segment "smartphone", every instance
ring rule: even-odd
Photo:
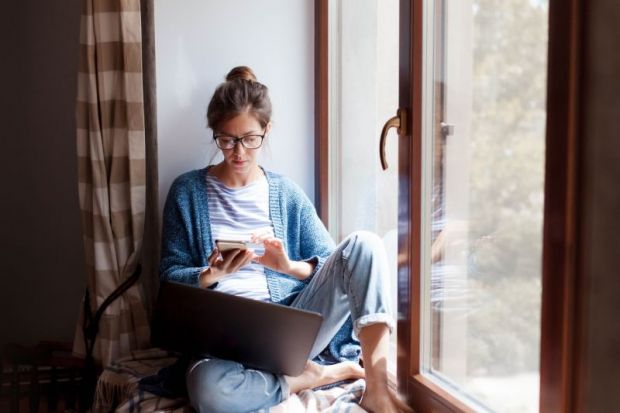
[[[219,239],[215,241],[217,247],[220,252],[224,252],[237,249],[242,250],[246,250],[248,247],[249,241],[231,240],[219,240]]]

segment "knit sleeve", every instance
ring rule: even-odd
[[[200,273],[207,268],[197,252],[193,241],[195,228],[193,224],[196,220],[191,218],[189,205],[188,182],[182,179],[176,179],[170,190],[164,207],[162,235],[162,244],[160,266],[160,278],[164,281],[174,281],[197,286]]]
[[[311,276],[318,271],[335,248],[334,242],[325,226],[318,216],[314,206],[305,193],[301,192],[300,196],[300,248],[301,256],[304,257],[304,261],[314,262],[315,264],[313,272]]]

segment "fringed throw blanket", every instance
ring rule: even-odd
[[[186,398],[177,396],[183,392],[173,388],[160,373],[167,370],[167,376],[180,376],[184,380],[184,365],[180,362],[177,354],[154,348],[134,352],[129,356],[116,361],[106,368],[98,380],[93,412],[98,413],[118,412],[123,413],[146,412],[170,412],[179,413],[194,412]],[[301,412],[324,413],[361,413],[365,412],[358,404],[364,391],[365,381],[361,379],[354,382],[324,390],[307,390],[293,395],[279,405],[261,411],[261,413],[294,413]]]

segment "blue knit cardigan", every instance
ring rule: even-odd
[[[208,259],[214,246],[209,216],[206,177],[209,167],[184,173],[174,181],[168,194],[164,209],[160,269],[161,279],[179,282],[197,286],[199,275],[208,265]],[[334,242],[317,214],[313,205],[301,188],[288,178],[269,171],[264,171],[268,182],[269,190],[269,208],[270,218],[273,224],[275,237],[282,240],[290,259],[297,261],[313,261],[315,265],[314,271],[307,279],[302,281],[288,275],[264,268],[270,297],[273,302],[289,305],[334,250]],[[353,335],[350,316],[328,347],[317,360],[326,363],[347,360],[358,361],[361,350],[359,344]]]

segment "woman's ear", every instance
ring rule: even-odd
[[[272,125],[271,121],[266,125],[265,130],[265,135],[268,135],[272,127]]]

